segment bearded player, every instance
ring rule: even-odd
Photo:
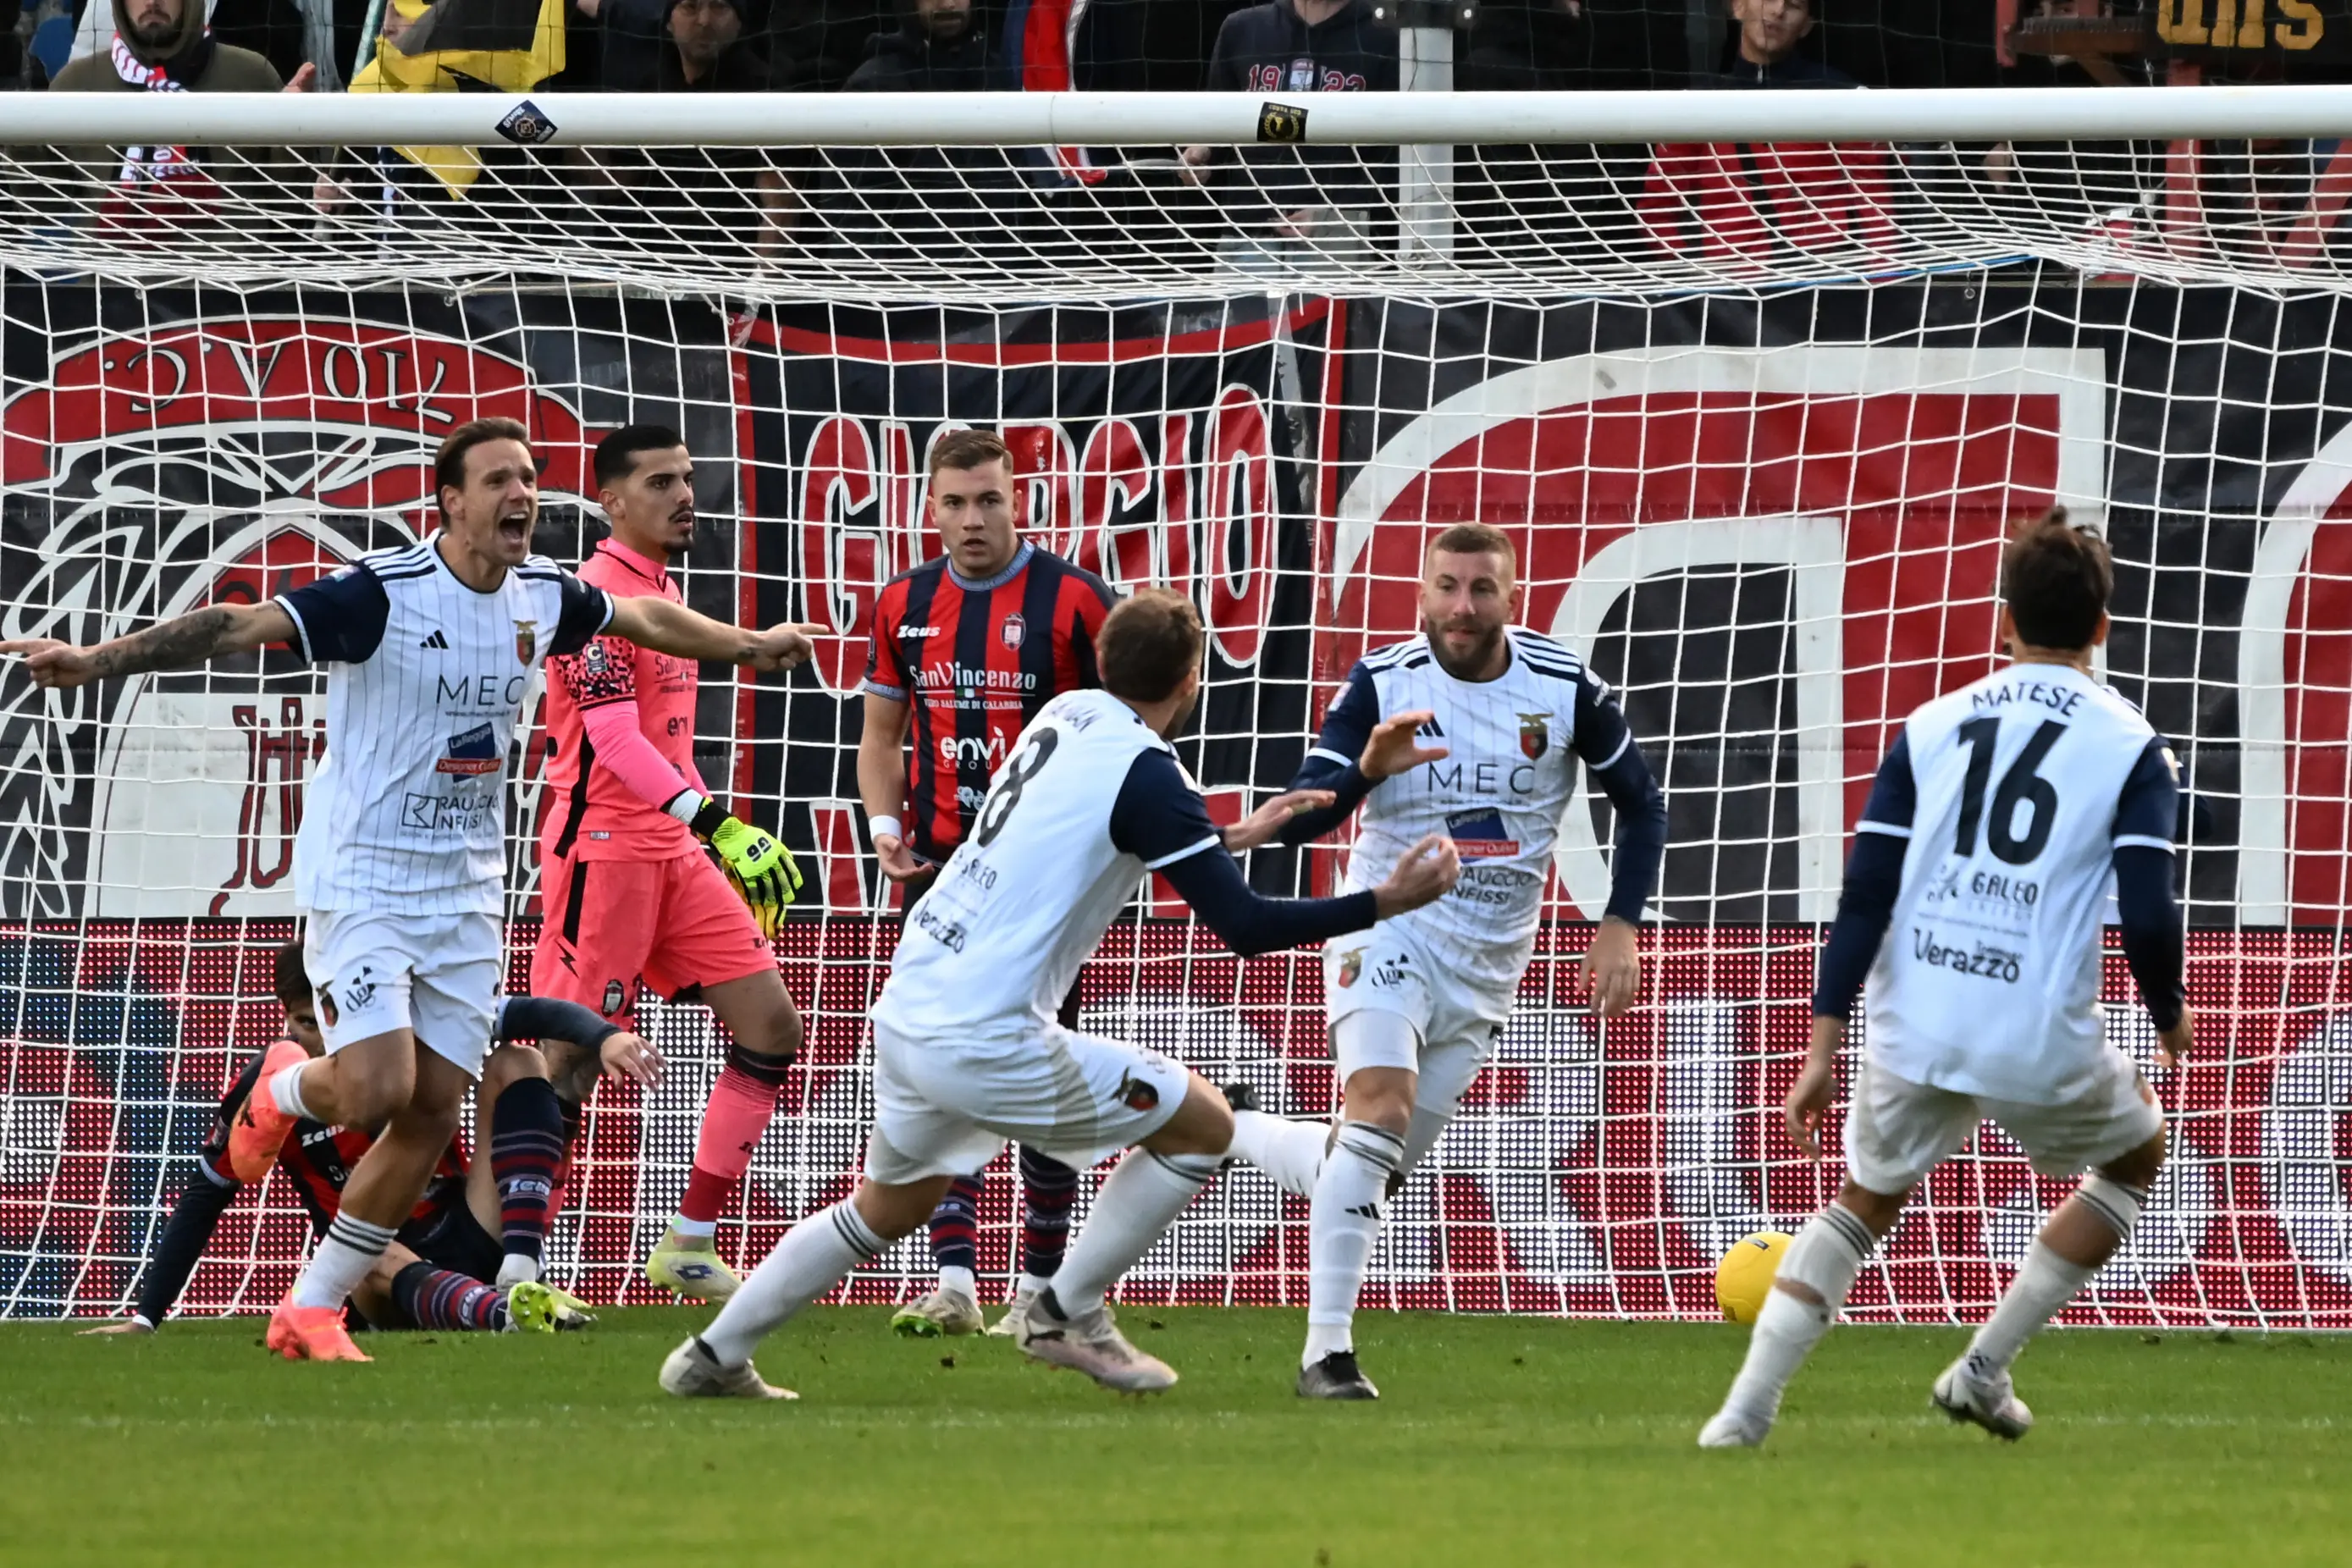
[[[1110,612],[1098,637],[1102,689],[1057,696],[1025,731],[935,887],[911,914],[874,1009],[876,1118],[856,1191],[793,1227],[706,1330],[683,1342],[662,1366],[661,1386],[679,1396],[789,1397],[760,1378],[750,1358],[761,1338],[922,1223],[950,1180],[985,1168],[1013,1139],[1040,1147],[1076,1168],[1133,1147],[1103,1184],[1062,1268],[1022,1318],[1023,1353],[1127,1393],[1163,1390],[1178,1374],[1119,1334],[1105,1297],[1223,1167],[1234,1125],[1225,1097],[1167,1055],[1063,1027],[1055,1012],[1149,869],[1158,871],[1232,950],[1247,956],[1359,930],[1442,898],[1460,868],[1453,847],[1433,833],[1402,851],[1381,883],[1335,899],[1269,900],[1250,889],[1230,851],[1265,843],[1302,805],[1329,803],[1328,793],[1286,793],[1234,828],[1216,828],[1166,739],[1185,723],[1199,696],[1204,637],[1192,603],[1166,590],[1143,590]]]
[[[298,901],[307,914],[305,967],[318,992],[327,1056],[312,1060],[289,1042],[273,1050],[229,1137],[232,1161],[247,1167],[299,1121],[383,1129],[352,1169],[331,1229],[271,1319],[265,1343],[290,1358],[367,1362],[344,1328],[342,1310],[421,1198],[457,1128],[461,1103],[488,1051],[504,955],[505,773],[523,705],[545,656],[575,652],[608,630],[645,647],[778,670],[805,662],[812,646],[799,626],[749,632],[649,595],[615,599],[531,552],[540,467],[520,421],[494,417],[466,422],[445,437],[435,462],[441,529],[413,545],[373,553],[341,572],[262,603],[214,605],[90,648],[40,638],[0,644],[0,654],[22,654],[34,682],[48,689],[249,655],[278,643],[327,668],[327,760],[309,782],[293,863]]]
[[[2011,665],[1915,710],[1881,764],[1859,824],[1833,926],[1819,964],[1809,1060],[1785,1102],[1789,1130],[1799,1149],[1818,1161],[1820,1120],[1836,1096],[1835,1068],[1854,995],[1863,994],[1869,1030],[1843,1128],[1846,1181],[1789,1246],[1757,1320],[1742,1372],[1697,1440],[1702,1447],[1755,1447],[1770,1433],[1785,1386],[1836,1317],[1865,1259],[1897,1223],[1909,1194],[1988,1119],[1997,1121],[2046,1177],[2089,1173],[2049,1218],[1969,1350],[1934,1382],[1930,1399],[1950,1417],[2014,1441],[2032,1425],[2010,1373],[2023,1346],[2123,1245],[2146,1205],[2166,1153],[2162,1115],[2137,1065],[2105,1036],[2101,1002],[2103,927],[2112,878],[2123,949],[2169,1068],[2192,1047],[2173,861],[2179,807],[2172,754],[2139,713],[2092,675],[2092,653],[2107,639],[2114,571],[2106,544],[2053,510],[2009,542],[2002,555],[2000,634]]]
[[[1021,731],[1055,694],[1098,686],[1094,642],[1114,597],[1101,579],[1020,538],[1019,487],[1008,447],[992,432],[966,429],[943,436],[929,453],[928,512],[946,553],[887,584],[875,610],[857,768],[860,792],[879,863],[910,912],[933,885]],[[939,1283],[894,1316],[893,1329],[910,1335],[966,1334],[982,1328],[976,1282],[978,1207],[983,1183],[975,1172],[951,1182],[929,1227]],[[1024,1310],[1060,1267],[1078,1178],[1070,1167],[1024,1144],[1018,1157],[1024,1197],[1021,1274],[1011,1309],[989,1331],[1014,1335]],[[1076,987],[1060,1002],[1059,1023],[1076,1027]]]
[[[1368,887],[1402,847],[1433,832],[1449,837],[1463,860],[1461,879],[1445,899],[1326,946],[1327,1017],[1343,1102],[1338,1128],[1240,1112],[1234,1149],[1311,1201],[1308,1331],[1296,1390],[1304,1398],[1376,1399],[1353,1352],[1352,1315],[1389,1194],[1433,1146],[1499,1039],[1533,949],[1559,821],[1571,808],[1579,763],[1616,810],[1610,900],[1582,962],[1581,975],[1603,1017],[1624,1011],[1639,990],[1635,934],[1665,847],[1666,808],[1609,687],[1567,647],[1513,624],[1522,604],[1512,544],[1501,531],[1477,523],[1448,527],[1430,545],[1419,597],[1423,636],[1368,654],[1353,668],[1292,788],[1333,791],[1334,806],[1300,815],[1280,836],[1292,844],[1320,836],[1361,803],[1364,811],[1345,875],[1349,888]]]
[[[696,662],[643,647],[608,632],[575,653],[551,658],[545,723],[551,742],[540,815],[543,922],[531,972],[534,993],[576,1001],[621,1024],[631,1022],[641,992],[702,1001],[726,1028],[732,1043],[704,1114],[680,1209],[645,1266],[652,1282],[690,1300],[723,1300],[740,1283],[715,1251],[715,1226],[767,1128],[803,1038],[802,1021],[777,970],[770,942],[802,879],[793,858],[777,838],[732,816],[701,781],[693,758],[698,674]],[[641,424],[608,435],[596,448],[593,473],[612,531],[579,567],[579,578],[621,602],[642,597],[683,605],[669,567],[690,545],[698,524],[692,458],[675,431]]]

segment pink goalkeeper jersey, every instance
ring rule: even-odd
[[[600,636],[579,653],[546,660],[549,677],[545,724],[551,744],[540,814],[542,858],[584,860],[657,861],[697,851],[698,846],[686,826],[628,787],[609,767],[598,766],[583,719],[588,710],[616,702],[635,702],[641,734],[680,774],[680,786],[703,787],[691,758],[698,672],[696,662],[645,649],[615,636]],[[600,543],[580,568],[578,577],[616,598],[654,594],[680,604],[683,596],[664,565],[609,539]]]

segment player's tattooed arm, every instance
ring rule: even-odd
[[[640,647],[682,658],[743,665],[760,670],[789,669],[805,662],[814,650],[810,637],[824,629],[812,625],[781,624],[761,631],[730,625],[650,595],[614,599],[606,630]]]
[[[147,672],[190,668],[221,655],[249,651],[295,637],[294,622],[283,606],[273,601],[258,605],[210,605],[125,637],[86,648],[47,638],[0,642],[0,655],[21,656],[35,683],[45,688],[74,688],[100,679]]]

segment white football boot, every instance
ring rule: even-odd
[[[2010,1375],[2004,1371],[1992,1382],[1983,1381],[1971,1374],[1968,1356],[1964,1355],[1937,1377],[1931,1393],[1932,1403],[1956,1423],[1971,1423],[2005,1440],[2016,1441],[2031,1429],[2034,1419],[2028,1406],[2015,1395]]]

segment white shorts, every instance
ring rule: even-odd
[[[1509,990],[1465,979],[1456,969],[1433,962],[1407,929],[1392,921],[1328,942],[1324,953],[1327,1011],[1339,1085],[1363,1068],[1394,1068],[1415,1071],[1423,1080],[1417,1101],[1425,1108],[1450,1110],[1497,1047],[1515,996],[1516,984]],[[1413,1040],[1394,1030],[1349,1031],[1339,1027],[1349,1017],[1374,1011],[1395,1016],[1410,1026]]]
[[[1152,1135],[1174,1116],[1187,1090],[1189,1071],[1171,1058],[1128,1044],[1045,1025],[1021,1037],[949,1041],[908,1038],[877,1022],[875,1026],[877,1119],[866,1153],[866,1174],[877,1183],[901,1184],[933,1176],[977,1174],[1013,1141],[1082,1170]]]
[[[1843,1142],[1849,1178],[1867,1191],[1888,1196],[1906,1191],[1964,1145],[1984,1120],[1992,1120],[2024,1150],[2037,1173],[2058,1178],[2102,1166],[2150,1142],[2162,1129],[2162,1113],[2132,1060],[2110,1045],[2104,1070],[2087,1091],[2063,1103],[2048,1105],[1996,1100],[1916,1084],[1865,1060],[1844,1122]]]
[[[502,928],[496,916],[481,913],[409,915],[373,912],[315,911],[308,919],[303,955],[328,1052],[397,1029],[411,1028],[419,1043],[477,1079],[488,1047],[505,959]]]

